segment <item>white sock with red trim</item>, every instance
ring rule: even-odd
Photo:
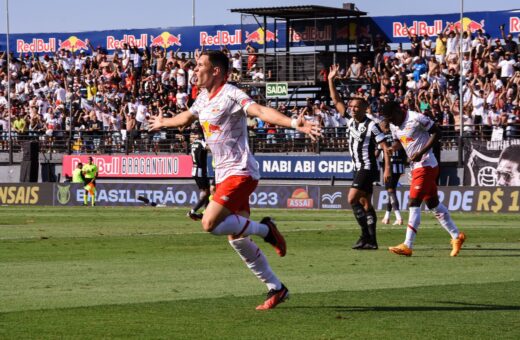
[[[256,235],[260,236],[264,238],[268,235],[269,229],[267,225],[256,222],[239,215],[232,214],[227,217],[211,231],[212,234],[217,235],[234,235],[236,236],[241,235],[243,236]]]
[[[248,237],[232,240],[228,241],[231,246],[238,254],[246,264],[247,266],[255,276],[267,285],[268,290],[273,289],[277,290],[281,288],[282,285],[280,281],[273,272],[265,256],[259,247]]]
[[[451,235],[452,239],[454,239],[458,238],[459,234],[459,230],[458,229],[451,218],[450,214],[447,208],[441,202],[437,207],[433,208],[432,211],[439,222],[444,229]]]
[[[409,210],[409,217],[406,234],[406,238],[404,243],[411,249],[413,248],[413,244],[415,240],[417,232],[419,228],[421,217],[421,207],[410,207]]]

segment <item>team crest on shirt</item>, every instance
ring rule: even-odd
[[[219,106],[215,106],[211,109],[211,113],[213,114],[217,114],[220,113],[220,108]]]
[[[364,133],[366,130],[366,126],[362,125],[359,127],[359,132],[362,133]]]
[[[210,138],[213,134],[218,133],[219,133],[222,131],[220,127],[220,126],[212,124],[208,121],[203,121],[201,124],[202,129],[203,127],[204,134],[206,138]]]
[[[403,136],[399,138],[399,142],[400,141],[402,145],[406,147],[409,144],[415,141],[416,140],[412,138],[407,136]]]

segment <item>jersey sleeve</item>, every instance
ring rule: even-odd
[[[375,139],[376,143],[380,144],[386,140],[386,136],[385,135],[381,130],[378,124],[374,122],[371,125],[371,132]]]
[[[189,110],[192,114],[193,115],[198,117],[206,101],[205,102],[205,98],[204,93],[200,93],[197,97],[192,105],[189,109]]]
[[[231,94],[233,97],[233,101],[235,104],[232,111],[237,111],[241,109],[243,110],[245,115],[247,115],[247,110],[250,105],[255,103],[255,101],[251,98],[244,92],[237,88]]]
[[[429,131],[434,124],[433,120],[432,120],[428,117],[422,114],[417,114],[416,116],[416,120],[421,128],[421,129],[425,131]]]

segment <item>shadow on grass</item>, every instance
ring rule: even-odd
[[[520,248],[464,248],[463,246],[462,251],[505,251],[516,252],[520,252]]]
[[[520,249],[516,248],[463,248],[462,251],[464,253],[463,257],[520,257]],[[490,252],[490,254],[474,254],[476,255],[471,254],[471,252],[475,252],[476,251]],[[509,254],[499,254],[501,255],[491,254],[494,252],[509,252]]]
[[[456,302],[438,301],[439,304],[446,304],[457,305],[455,306],[283,306],[287,309],[329,309],[334,310],[337,312],[406,312],[415,311],[419,312],[440,311],[451,311],[455,312],[464,311],[520,311],[520,305],[502,305],[480,304],[473,304],[461,302]]]

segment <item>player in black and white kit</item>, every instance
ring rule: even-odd
[[[398,185],[400,177],[404,173],[407,160],[407,157],[404,149],[399,149],[392,152],[390,156],[391,169],[392,173],[391,180],[385,183],[385,188],[388,195],[387,208],[384,216],[382,220],[382,224],[389,224],[392,210],[393,210],[396,217],[396,219],[393,225],[403,225],[403,220],[400,211],[400,205],[396,193],[396,189]],[[387,146],[390,148],[395,141],[389,128],[387,122],[383,120],[379,124],[380,127],[385,134]]]
[[[384,178],[386,183],[391,178],[390,162],[384,135],[376,122],[367,117],[366,112],[369,105],[364,98],[355,97],[350,100],[348,106],[348,112],[335,87],[334,80],[339,74],[339,65],[332,65],[328,77],[330,94],[334,105],[340,114],[349,116],[347,123],[347,132],[349,144],[349,149],[353,159],[355,171],[353,182],[348,194],[348,201],[351,206],[355,217],[361,228],[361,235],[358,241],[354,244],[353,249],[378,249],[376,234],[376,227],[377,219],[375,211],[371,203],[371,196],[373,192],[373,183],[379,179],[379,168],[375,154],[378,143],[383,148],[385,160]]]
[[[199,134],[196,140],[193,141],[191,145],[191,155],[193,164],[192,171],[192,175],[199,189],[199,200],[195,206],[187,213],[187,216],[194,220],[202,220],[203,214],[197,212],[200,208],[205,207],[209,204],[210,190],[210,182],[207,171],[207,155],[208,153],[204,139],[202,134]]]

